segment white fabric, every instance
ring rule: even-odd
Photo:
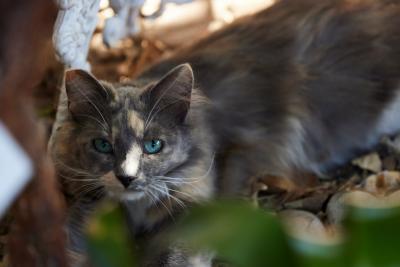
[[[89,45],[98,20],[97,16],[100,6],[100,0],[57,0],[60,10],[54,28],[53,41],[56,53],[61,62],[65,64],[67,68],[77,68],[90,70],[90,66],[87,60]],[[110,0],[110,6],[116,15],[106,20],[103,35],[103,40],[106,45],[113,46],[120,40],[124,38],[137,35],[140,31],[140,10],[147,0]],[[181,4],[190,2],[194,0],[161,0],[160,10],[156,13],[156,17],[162,14],[166,3],[172,3]]]
[[[57,55],[62,62],[69,68],[79,68],[89,70],[90,66],[87,61],[87,56],[91,39],[97,23],[97,15],[99,8],[100,0],[59,0],[58,2],[60,9],[54,28],[53,41]]]
[[[31,160],[17,143],[8,131],[2,122],[0,120],[0,218],[29,181],[33,174],[33,166]]]

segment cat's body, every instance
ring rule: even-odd
[[[274,7],[238,22],[151,68],[138,78],[154,79],[178,64],[189,62],[194,70],[196,88],[200,88],[215,106],[210,120],[212,132],[217,138],[217,152],[229,151],[234,161],[219,173],[231,180],[233,176],[248,177],[263,173],[281,176],[290,176],[299,171],[321,173],[346,161],[358,151],[367,149],[374,145],[382,134],[391,134],[400,129],[400,74],[400,31],[397,25],[400,13],[398,1],[389,1],[378,3],[371,1],[304,1],[284,1]]]
[[[235,195],[248,193],[250,178],[267,175],[292,177],[308,173],[322,174],[331,168],[348,160],[359,151],[371,148],[382,134],[392,134],[400,129],[400,1],[328,1],[294,0],[281,2],[272,7],[253,16],[242,19],[192,46],[183,49],[170,58],[157,63],[141,75],[131,84],[101,85],[92,77],[80,71],[67,72],[66,86],[69,99],[69,113],[59,123],[53,136],[52,152],[60,174],[75,178],[67,180],[67,188],[78,188],[84,181],[79,181],[79,174],[97,179],[110,192],[121,197],[131,211],[132,225],[136,232],[148,232],[161,222],[168,221],[170,214],[191,203],[209,199],[219,194]],[[113,149],[105,154],[106,143],[98,141],[103,152],[94,151],[92,140],[100,136],[106,137]],[[128,190],[116,189],[115,174]],[[186,62],[193,68],[193,75],[188,65],[182,65],[164,76],[171,68]],[[155,153],[143,152],[145,148],[154,149],[163,148]]]

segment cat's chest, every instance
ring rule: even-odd
[[[130,229],[134,235],[141,235],[148,232],[157,232],[159,228],[163,226],[164,222],[171,216],[170,212],[172,212],[172,207],[166,206],[170,204],[169,202],[163,202],[163,204],[158,205],[149,207],[144,205],[139,205],[136,203],[128,201],[124,201],[122,204],[126,213],[128,220],[128,224]]]
[[[381,135],[386,134],[392,134],[396,133],[400,131],[400,87],[399,87],[392,101],[390,102],[382,113],[375,128],[375,133],[371,135],[371,139],[376,139],[380,137]]]

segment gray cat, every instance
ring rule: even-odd
[[[137,235],[151,232],[191,204],[224,195],[235,196],[248,194],[251,179],[268,175],[295,178],[308,173],[322,174],[349,160],[354,155],[375,145],[382,134],[392,134],[400,129],[400,25],[400,2],[393,0],[370,1],[340,0],[335,1],[285,0],[252,16],[241,19],[191,46],[182,49],[151,67],[130,83],[112,84],[100,81],[82,70],[71,70],[66,73],[65,87],[68,101],[61,103],[58,119],[51,143],[52,155],[66,192],[74,206],[78,206],[82,198],[91,201],[108,194],[123,201],[131,212],[131,225]]]

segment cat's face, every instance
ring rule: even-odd
[[[94,186],[86,185],[87,188],[101,187],[107,193],[122,199],[145,199],[156,201],[167,196],[172,191],[178,191],[185,182],[182,178],[176,177],[177,170],[188,162],[193,147],[190,132],[185,122],[190,105],[190,101],[193,84],[193,74],[189,65],[181,65],[174,69],[159,81],[144,88],[138,88],[131,86],[122,86],[115,88],[99,82],[86,72],[79,70],[72,70],[66,73],[66,88],[68,99],[69,122],[64,124],[60,129],[62,138],[57,141],[56,149],[57,153],[56,166],[63,171],[66,181],[74,184],[77,191],[86,184],[95,184]]]

